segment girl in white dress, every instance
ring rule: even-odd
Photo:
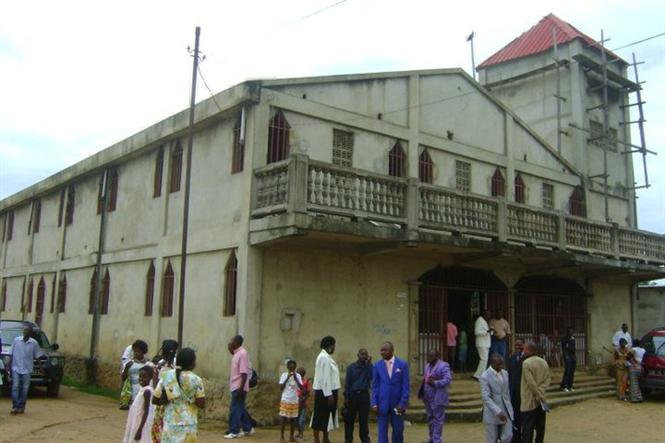
[[[143,366],[139,372],[139,382],[140,388],[134,400],[131,405],[128,416],[123,443],[132,443],[136,442],[145,443],[152,443],[151,432],[154,406],[152,404],[153,390],[151,384],[153,370],[153,366]]]

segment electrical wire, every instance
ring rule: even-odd
[[[215,98],[215,96],[213,92],[209,86],[203,74],[199,63],[198,68],[198,73],[204,85],[208,91],[213,102],[217,108],[220,112],[223,112],[222,108],[220,107]]]
[[[322,8],[302,17],[301,18],[296,20],[296,23],[308,19],[317,15],[325,11],[342,4],[346,2],[348,0],[341,0],[329,5]]]
[[[665,32],[662,32],[662,33],[651,36],[623,46],[616,48],[612,49],[612,51],[616,51],[622,49],[642,43],[662,36],[665,36]]]

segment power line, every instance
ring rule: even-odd
[[[209,86],[205,78],[202,73],[200,65],[198,67],[198,73],[203,83],[208,91],[213,102],[220,112],[224,111],[222,109],[217,102],[215,98],[215,95]]]
[[[612,51],[616,51],[622,49],[635,45],[645,42],[649,40],[657,38],[663,36],[665,36],[665,32],[662,32],[662,33],[648,37],[632,43],[616,48],[612,49]]]
[[[302,21],[303,21],[317,15],[327,10],[337,6],[346,2],[348,0],[340,0],[335,3],[331,4],[313,12],[300,18],[296,20],[296,23]]]

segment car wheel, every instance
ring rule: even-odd
[[[54,383],[47,385],[47,397],[54,398],[58,397],[59,393],[60,384]]]

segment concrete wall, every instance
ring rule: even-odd
[[[634,303],[635,323],[632,328],[635,338],[640,338],[645,334],[652,329],[660,327],[665,327],[665,286],[655,286],[653,287],[638,287],[637,297]]]
[[[612,360],[612,354],[608,350],[612,350],[612,338],[615,332],[620,329],[621,323],[631,323],[631,284],[608,280],[592,280],[589,288],[592,294],[587,303],[587,308],[589,315],[589,334],[588,345],[591,365],[606,364]]]

